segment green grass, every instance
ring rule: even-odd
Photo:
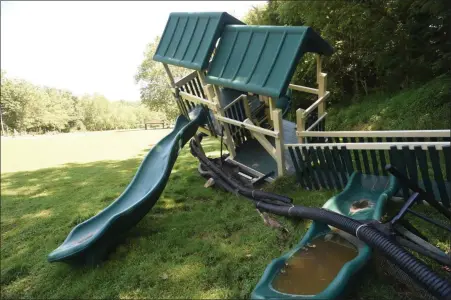
[[[8,160],[22,160],[14,165],[22,171],[1,173],[1,299],[34,298],[47,299],[78,298],[248,298],[269,262],[292,248],[301,238],[311,222],[305,220],[293,220],[277,217],[288,229],[288,233],[266,227],[250,202],[242,198],[203,186],[205,180],[197,174],[197,160],[191,156],[187,147],[181,152],[162,196],[150,213],[133,229],[124,236],[122,242],[111,254],[107,261],[96,267],[73,267],[59,263],[49,264],[45,256],[63,242],[72,227],[94,215],[114,200],[128,184],[149,146],[137,144],[129,149],[129,158],[118,160],[95,160],[99,154],[93,149],[88,149],[83,137],[71,144],[72,151],[52,155],[47,152],[35,152],[33,157],[9,156]],[[374,261],[357,284],[352,289],[351,299],[392,299],[396,297],[407,299],[413,296],[406,287],[393,284],[393,279],[377,271],[378,262]],[[292,176],[277,181],[266,189],[294,197],[296,204],[318,207],[338,191],[311,192],[302,190],[294,181]],[[135,138],[149,138],[150,132],[122,133],[111,136],[97,135],[97,143],[117,155],[126,150],[112,147],[118,139],[129,139],[126,135],[133,134]],[[449,246],[449,238],[439,231],[413,220],[416,225],[421,226],[431,238],[431,242],[445,249]],[[56,146],[47,140],[30,139],[15,146],[33,149],[40,143]],[[218,142],[206,138],[204,145],[208,155],[218,156]],[[84,152],[86,163],[70,163],[72,153]],[[26,160],[35,162],[27,171]],[[15,154],[12,143],[7,153]]]
[[[382,93],[370,95],[346,107],[340,106],[332,107],[328,110],[328,114],[326,124],[327,130],[406,130],[435,129],[447,129],[451,128],[450,122],[451,118],[451,74],[440,76],[421,86],[405,90],[392,95]]]
[[[3,173],[1,191],[1,228],[2,246],[1,259],[2,265],[1,276],[2,298],[177,298],[241,298],[249,295],[269,261],[292,247],[306,229],[306,223],[282,221],[287,224],[291,234],[285,234],[265,226],[253,207],[247,200],[212,189],[203,188],[204,179],[197,174],[197,162],[185,148],[180,155],[164,193],[151,212],[130,232],[125,236],[123,242],[111,255],[109,260],[95,268],[81,267],[75,268],[62,264],[48,264],[45,256],[63,241],[73,226],[94,215],[114,200],[129,182],[146,151],[142,151],[137,157],[119,161],[100,161],[82,164],[70,164],[37,170]],[[309,193],[307,198],[310,203],[320,203],[332,193]],[[217,143],[207,140],[205,144],[210,155],[217,155]],[[30,148],[36,140],[29,140]]]

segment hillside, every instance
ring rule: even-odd
[[[451,128],[450,120],[451,118],[451,74],[445,74],[434,79],[421,86],[404,90],[395,94],[381,94],[370,95],[348,106],[340,106],[330,107],[326,123],[327,130],[392,130],[447,129]]]

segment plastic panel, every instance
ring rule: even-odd
[[[251,26],[227,25],[224,30],[215,55],[209,68],[206,80],[209,83],[244,91],[279,98],[285,94],[296,66],[303,54],[307,52],[314,52],[325,55],[333,54],[333,48],[309,27],[303,26],[290,27],[282,26]]]
[[[224,12],[206,12],[204,13],[171,13],[153,59],[160,62],[196,70],[202,70],[206,69],[217,40],[218,40],[225,25],[230,24],[245,24]]]

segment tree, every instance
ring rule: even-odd
[[[147,106],[150,110],[163,113],[166,120],[170,121],[174,120],[179,113],[174,97],[171,91],[171,87],[169,83],[167,75],[162,64],[162,63],[152,60],[160,40],[158,36],[155,40],[147,45],[144,55],[145,57],[138,69],[135,79],[138,84],[140,84],[141,96],[141,102]],[[191,71],[180,67],[169,66],[175,79],[181,78],[186,75]]]
[[[383,0],[365,1],[347,0],[349,1],[268,1],[265,7],[252,8],[244,19],[251,24],[271,25],[310,26],[335,48],[335,53],[325,60],[324,70],[329,73],[328,85],[333,94],[332,101],[342,101],[350,98],[357,99],[359,95],[379,90],[393,91],[415,83],[424,82],[451,69],[451,40],[450,36],[451,20],[451,2],[440,0],[399,0],[387,1]],[[304,56],[294,75],[294,81],[305,84],[314,84],[314,57]]]
[[[34,132],[38,133],[52,131],[93,130],[126,129],[142,126],[146,120],[158,117],[142,104],[124,101],[111,102],[103,96],[96,94],[79,97],[74,96],[70,91],[57,89],[49,87],[42,87],[34,85],[24,80],[7,78],[4,71],[2,71],[1,84],[1,119],[3,126],[23,132]]]

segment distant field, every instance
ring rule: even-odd
[[[1,173],[38,170],[39,169],[59,166],[68,163],[84,163],[102,160],[118,160],[131,158],[141,153],[144,149],[148,149],[171,131],[171,129],[156,129],[150,130],[108,131],[102,132],[71,133],[45,136],[10,137],[1,139]]]

